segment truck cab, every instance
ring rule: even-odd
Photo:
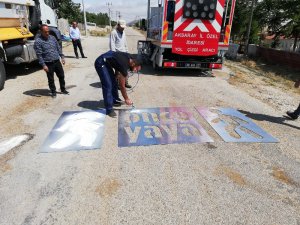
[[[14,64],[29,63],[38,60],[33,47],[36,35],[39,35],[39,26],[42,24],[46,24],[49,26],[51,34],[61,43],[61,35],[57,27],[57,16],[53,8],[57,7],[57,1],[51,0],[0,0],[0,90],[3,89],[6,77],[5,64]]]

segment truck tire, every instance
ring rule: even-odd
[[[0,59],[0,89],[1,91],[4,87],[4,85],[6,78],[6,73],[4,65],[2,61]]]

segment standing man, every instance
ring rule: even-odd
[[[127,41],[125,31],[124,31],[126,27],[126,21],[124,20],[119,20],[117,25],[115,29],[111,32],[110,39],[110,50],[116,52],[123,52],[128,53]],[[132,88],[132,86],[128,84],[128,77],[126,80],[125,87],[128,88]]]
[[[128,70],[135,71],[139,70],[140,67],[136,60],[132,59],[128,53],[108,51],[97,58],[95,62],[95,68],[99,76],[102,86],[103,97],[106,110],[106,114],[112,117],[116,117],[116,114],[113,109],[113,106],[120,106],[121,99],[119,98],[116,78],[118,78],[120,85],[120,89],[123,96],[127,105],[133,105],[133,102],[129,98],[127,94],[125,86],[126,78],[128,75]],[[113,68],[115,71],[114,73]]]
[[[72,22],[72,26],[70,28],[70,32],[69,30],[70,37],[72,40],[73,45],[75,54],[77,59],[79,59],[77,48],[79,48],[82,58],[88,58],[84,55],[81,42],[81,36],[80,31],[77,26],[77,22],[73,21],[75,22]]]
[[[298,107],[295,111],[288,111],[287,114],[290,118],[294,120],[298,119],[298,118],[300,114],[300,103]],[[300,80],[298,80],[295,84],[295,88],[299,88],[300,86]]]
[[[41,25],[40,32],[41,30],[41,35],[37,37],[34,44],[34,48],[37,56],[39,60],[39,63],[47,74],[48,81],[49,87],[51,91],[51,95],[54,99],[56,96],[56,89],[54,79],[54,72],[59,79],[60,87],[62,94],[69,94],[65,87],[64,72],[62,65],[66,64],[65,63],[64,55],[62,54],[62,50],[60,46],[55,37],[49,34],[49,27],[46,25]]]

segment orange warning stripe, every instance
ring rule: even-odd
[[[225,33],[224,44],[227,44],[228,46],[229,42],[230,35],[231,29],[231,25],[227,25],[226,28]]]
[[[163,41],[167,41],[168,31],[168,22],[166,21],[164,22],[163,31]]]

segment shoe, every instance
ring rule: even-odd
[[[111,111],[110,111],[107,115],[112,118],[116,118],[117,116],[116,112],[113,110]]]
[[[79,59],[79,56],[76,56],[76,59]]]
[[[125,87],[130,89],[131,88],[133,87],[129,84],[127,83],[126,82]]]
[[[285,113],[290,117],[290,118],[294,120],[298,119],[299,115],[296,115],[295,112],[289,111]]]
[[[56,98],[57,95],[56,92],[52,92],[51,95],[52,98]]]
[[[88,58],[85,56],[81,57],[84,58]]]
[[[62,90],[61,93],[66,94],[66,95],[70,93],[66,90]]]
[[[114,107],[118,107],[122,106],[122,103],[120,102],[114,102],[113,105]]]

